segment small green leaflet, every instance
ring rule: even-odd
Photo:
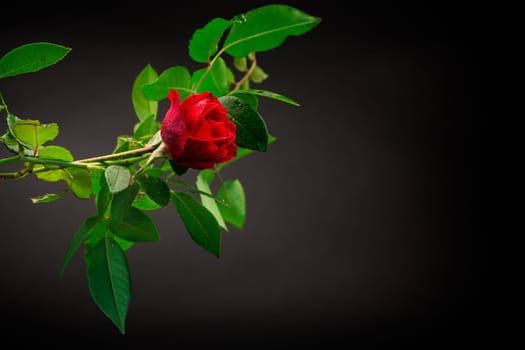
[[[59,132],[59,126],[55,123],[45,124],[41,124],[40,121],[36,120],[19,119],[15,117],[17,119],[15,123],[10,123],[9,127],[12,134],[22,145],[32,148],[36,148],[47,142],[55,139]]]
[[[174,172],[176,174],[180,176],[184,175],[189,169],[189,168],[181,166],[175,163],[175,161],[171,159],[169,162],[171,168]]]
[[[255,66],[252,72],[249,77],[252,82],[257,83],[261,83],[268,78],[268,74],[258,65],[256,66]]]
[[[213,214],[217,221],[220,227],[227,230],[227,227],[217,205],[215,198],[214,198],[211,190],[210,185],[214,178],[214,172],[208,169],[206,170],[202,170],[198,175],[196,181],[196,185],[198,190],[204,193],[208,193],[209,195],[200,194],[201,204],[206,208]]]
[[[4,55],[0,60],[0,79],[4,78],[32,72],[36,72],[42,69],[50,66],[62,60],[71,50],[70,48],[52,43],[44,42],[38,42],[34,43],[29,43],[15,48]]]
[[[51,193],[46,193],[46,194],[31,198],[31,200],[33,204],[37,204],[48,203],[53,202],[63,197],[63,196],[65,192],[59,194]]]
[[[117,236],[113,234],[111,236],[114,241],[120,245],[121,249],[125,252],[131,248],[135,245],[135,242],[128,241]]]
[[[123,217],[125,213],[131,206],[136,197],[140,187],[136,182],[133,185],[120,192],[114,193],[111,203],[110,213],[112,220],[116,221],[120,221]]]
[[[195,71],[192,77],[192,85],[194,90],[199,93],[209,91],[216,97],[223,96],[228,92],[229,85],[227,77],[228,73],[225,61],[219,57],[215,61],[211,67],[202,69]]]
[[[136,125],[134,132],[134,137],[137,141],[142,138],[150,139],[159,131],[160,127],[160,123],[156,119],[155,115],[152,115],[138,123]]]
[[[100,187],[99,192],[96,197],[96,202],[97,212],[98,216],[102,217],[106,217],[108,209],[110,205],[112,199],[112,195],[109,191],[108,185],[104,177],[100,177]],[[122,191],[121,193],[126,191]]]
[[[132,206],[139,189],[139,185],[135,183],[124,190],[113,194],[111,201],[110,216],[110,230],[117,236],[128,241],[135,242],[149,242],[159,240],[159,235],[155,225],[151,218],[141,210]],[[99,215],[103,215],[106,210],[105,208],[107,200],[101,205],[97,204]],[[99,193],[99,199],[101,198]]]
[[[131,178],[131,174],[129,169],[123,166],[117,165],[111,165],[106,168],[105,173],[105,178],[109,188],[110,193],[116,193],[121,191],[125,189],[129,186]]]
[[[224,33],[232,24],[232,22],[221,18],[215,18],[204,26],[204,27],[195,31],[189,43],[189,55],[194,61],[204,63],[208,62],[209,58],[217,52],[218,48],[218,43]]]
[[[241,72],[246,72],[247,70],[247,57],[234,57],[233,62],[233,64],[236,69]]]
[[[69,162],[73,162],[74,158],[70,151],[63,147],[51,145],[52,146],[45,146],[39,149],[39,153],[38,156],[43,159],[48,159],[59,160]]]
[[[132,103],[137,116],[140,121],[144,121],[148,117],[152,116],[156,117],[158,109],[158,102],[148,100],[145,96],[143,90],[143,86],[154,81],[158,78],[158,74],[150,64],[147,64],[143,69],[137,76],[134,82],[132,89]]]
[[[0,136],[0,142],[4,143],[5,147],[10,151],[15,154],[20,154],[20,147],[21,147],[19,143],[16,139],[11,133],[12,132],[8,131],[4,135]],[[27,156],[34,156],[34,151],[32,147],[25,147],[22,145],[23,154]]]
[[[159,240],[159,235],[155,225],[151,218],[140,209],[130,206],[121,213],[120,213],[118,218],[112,217],[110,223],[110,230],[117,236],[131,242],[150,242]]]
[[[33,169],[34,173],[39,179],[50,182],[54,182],[64,180],[76,196],[81,199],[88,199],[92,193],[92,187],[91,176],[87,170],[78,168],[60,168],[57,166],[48,165]],[[54,160],[58,160],[68,162],[72,162],[74,158],[70,151],[62,147],[53,145],[42,147],[39,151],[39,157],[43,159]]]
[[[101,181],[104,175],[104,171],[102,170],[91,170],[90,173],[92,180],[92,194],[96,196],[100,192],[101,186],[102,185]]]
[[[148,197],[161,207],[167,206],[170,200],[170,191],[168,186],[165,181],[157,177],[151,176],[141,175],[136,178],[137,181]]]
[[[68,183],[71,189],[77,198],[82,199],[89,199],[92,193],[91,177],[88,170],[77,168],[69,168],[64,170],[68,175],[70,179],[67,183]]]
[[[155,101],[159,101],[166,98],[168,94],[171,90],[176,89],[180,95],[181,101],[191,94],[191,76],[187,68],[180,66],[176,66],[169,68],[162,72],[158,79],[150,83],[143,85],[144,96],[149,100]]]
[[[141,194],[139,192],[139,194],[133,203],[133,207],[143,210],[149,211],[150,210],[156,210],[161,208],[161,206],[160,206],[148,197],[145,193]]]
[[[224,202],[227,205],[219,205],[220,211],[224,220],[230,223],[238,229],[242,230],[245,221],[246,213],[246,203],[244,190],[241,182],[237,179],[231,180],[224,181],[217,194],[217,198]]]
[[[181,219],[187,231],[195,242],[203,248],[218,257],[220,256],[220,246],[221,242],[220,229],[216,219],[210,211],[203,206],[190,195],[183,192],[172,192],[172,200]]]
[[[82,199],[89,199],[92,193],[91,175],[87,170],[79,168],[66,168],[62,169],[58,168],[54,169],[51,165],[49,170],[35,172],[35,174],[39,179],[50,182],[56,182],[62,180],[64,180],[77,198]]]

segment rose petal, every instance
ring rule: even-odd
[[[201,119],[203,119],[203,114],[206,107],[208,103],[207,98],[212,95],[208,92],[190,96],[186,98],[183,102],[181,106],[181,110],[183,115],[186,126],[186,130],[191,134],[194,130],[198,129],[198,124]]]
[[[186,127],[182,116],[180,102],[180,97],[176,90],[172,90],[168,95],[170,102],[170,107],[163,120],[161,127],[161,137],[173,159],[177,159],[184,149],[187,138]]]

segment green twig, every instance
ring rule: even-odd
[[[156,146],[155,145],[145,146],[145,147],[128,151],[122,152],[106,155],[93,157],[79,160],[75,161],[75,163],[87,163],[102,162],[106,163],[108,161],[122,158],[126,158],[130,156],[134,156],[152,152],[155,150]]]
[[[52,159],[47,159],[35,157],[31,157],[19,155],[20,156],[16,156],[0,159],[0,165],[4,165],[18,163],[29,163],[38,164],[59,166],[66,167],[72,167],[88,169],[94,168],[92,164],[88,164],[71,162]]]
[[[256,62],[255,54],[253,54],[252,63],[248,70],[247,70],[245,74],[235,85],[232,91],[236,91],[239,90],[242,85],[250,76],[253,71],[257,65],[257,60]]]

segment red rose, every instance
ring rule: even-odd
[[[180,105],[180,96],[176,90],[172,90],[168,95],[171,105],[164,118],[161,129],[161,137],[168,151],[177,165],[184,167],[198,169],[206,169],[213,168],[215,164],[228,161],[235,157],[238,148],[235,143],[236,131],[236,126],[228,117],[227,110],[212,93],[206,92],[188,97]]]

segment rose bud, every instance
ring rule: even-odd
[[[234,158],[237,152],[237,147],[235,143],[236,133],[236,125],[228,117],[228,112],[218,99],[209,92],[189,96],[181,104],[179,93],[175,90],[171,90],[168,95],[171,105],[163,120],[161,128],[161,137],[167,150],[176,164],[182,167],[198,169],[206,169],[213,168],[215,164],[226,162]]]

